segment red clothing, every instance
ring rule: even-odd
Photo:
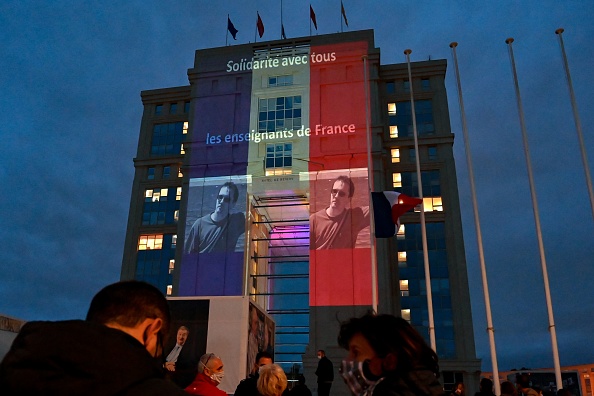
[[[211,379],[202,373],[198,373],[198,374],[194,380],[185,390],[188,393],[192,395],[205,396],[227,396],[227,393],[222,390],[218,389]]]

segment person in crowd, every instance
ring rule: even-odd
[[[189,329],[185,326],[180,326],[177,331],[176,338],[176,342],[166,357],[164,366],[168,372],[168,377],[182,389],[188,386],[196,376],[197,372],[197,360],[194,351],[188,346],[186,346],[189,335]]]
[[[169,332],[170,314],[166,299],[158,289],[147,283],[135,281],[126,281],[112,284],[102,289],[93,297],[85,320],[76,320],[53,322],[28,322],[23,327],[0,365],[0,389],[2,394],[11,395],[143,395],[185,395],[183,391],[174,384],[164,379],[162,364],[159,358],[163,351],[163,341]]]
[[[500,384],[501,395],[504,396],[518,396],[517,390],[513,383],[509,381],[505,381]]]
[[[531,388],[530,379],[529,375],[525,374],[518,374],[516,378],[516,382],[518,393],[522,393],[525,396],[539,396],[539,395],[535,390]]]
[[[370,313],[358,318],[352,318],[341,325],[338,337],[338,344],[348,351],[348,356],[342,363],[340,373],[353,395],[380,396],[430,396],[443,396],[443,388],[438,380],[439,368],[437,355],[426,343],[422,336],[404,319],[390,315],[378,315]]]
[[[261,396],[281,396],[287,387],[287,378],[283,370],[279,365],[273,364],[261,366],[259,373],[259,377],[257,383],[257,390]]]
[[[186,239],[185,247],[186,253],[198,253],[234,251],[239,238],[245,231],[245,214],[242,212],[234,212],[232,211],[236,204],[239,196],[239,192],[237,186],[232,182],[226,182],[220,189],[215,201],[215,210],[211,213],[197,219],[192,226]]]
[[[459,381],[455,383],[452,389],[451,396],[465,396],[465,388],[463,382]]]
[[[305,377],[302,373],[297,376],[297,384],[290,390],[289,395],[290,396],[312,396],[312,394],[308,387],[305,385],[305,381],[306,381]]]
[[[479,392],[475,392],[475,396],[494,396],[493,389],[493,382],[491,379],[487,378],[483,378],[480,380],[479,387]]]
[[[567,388],[562,388],[557,391],[557,396],[573,396],[572,392]]]
[[[337,177],[333,182],[330,194],[330,201],[329,206],[315,213],[310,216],[310,250],[329,249],[354,248],[359,232],[369,225],[369,206],[350,208],[351,199],[355,191],[355,185],[350,177],[343,175]]]
[[[245,379],[240,382],[235,391],[234,396],[258,396],[257,384],[259,376],[259,372],[260,368],[266,365],[269,365],[273,363],[272,355],[265,351],[261,351],[256,355],[256,359],[254,365],[254,369],[250,375]]]
[[[332,362],[327,358],[324,350],[317,350],[318,364],[315,373],[317,377],[318,392],[318,396],[329,396],[330,391],[334,377],[334,368]]]
[[[202,396],[227,396],[226,392],[217,388],[224,377],[224,364],[220,357],[217,356],[213,353],[208,353],[201,356],[198,365],[198,374],[192,383],[185,388],[185,390],[188,394]]]

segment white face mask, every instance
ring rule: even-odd
[[[222,371],[218,373],[212,373],[209,378],[218,384],[220,384],[224,376],[224,371]]]

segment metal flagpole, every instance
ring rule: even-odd
[[[280,3],[280,10],[281,28],[281,37],[279,38],[283,39],[283,28],[284,30],[283,21],[283,1],[281,0]]]
[[[228,39],[229,29],[229,25],[230,17],[228,13],[227,29],[226,30],[226,42],[225,46],[228,46]]]
[[[340,13],[341,29],[341,34],[343,31],[343,22],[342,11],[343,3],[342,5],[342,0],[341,1],[341,8]]]
[[[372,197],[373,185],[373,173],[371,151],[371,147],[372,141],[371,136],[369,108],[369,91],[368,68],[367,64],[368,56],[364,55],[363,57],[364,73],[365,103],[366,119],[367,157],[368,165],[368,194],[370,207],[369,211],[370,221],[370,247],[371,259],[372,307],[374,312],[378,314],[377,270],[377,261],[375,245],[376,241],[375,234],[375,230],[374,213]]]
[[[529,180],[536,228],[543,276],[548,315],[549,323],[549,330],[551,337],[552,348],[557,389],[562,389],[562,382],[557,342],[556,334],[549,283],[543,242],[540,221],[538,206],[536,196],[527,137],[523,108],[521,99],[512,46],[514,38],[509,38],[505,40],[508,45],[509,54],[513,75],[517,100],[517,103],[524,148]]]
[[[564,28],[558,28],[555,32],[558,36],[564,64],[569,91],[572,107],[575,125],[578,136],[582,158],[590,200],[593,217],[594,217],[594,194],[588,161],[584,143],[581,125],[571,78],[562,35]]]
[[[467,164],[469,175],[473,207],[479,257],[481,270],[487,322],[487,330],[489,338],[493,378],[498,379],[499,375],[492,318],[489,292],[483,248],[482,234],[480,224],[477,199],[476,197],[475,182],[471,155],[470,152],[470,145],[466,120],[457,56],[456,52],[457,42],[453,42],[449,45],[452,48],[459,100],[466,155]],[[500,395],[500,385],[497,379],[494,384],[495,395]]]
[[[430,272],[425,221],[424,202],[421,207],[420,215],[422,236],[423,255],[424,259],[425,280],[427,292],[428,318],[429,320],[429,335],[432,349],[436,352],[436,345],[434,321],[432,298],[432,293]],[[410,55],[413,50],[407,49],[403,52],[406,56],[408,68],[408,73],[410,93],[411,109],[413,124],[414,146],[415,148],[416,170],[418,185],[418,197],[423,200],[422,183],[420,165],[420,157],[418,147],[418,138],[415,109],[413,86],[410,59]]]

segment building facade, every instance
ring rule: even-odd
[[[189,86],[144,91],[141,95],[144,104],[121,277],[152,282],[169,296],[249,295],[276,320],[275,359],[288,371],[303,371],[313,385],[317,349],[323,349],[337,364],[345,353],[335,345],[339,322],[372,309],[376,290],[378,312],[403,316],[429,340],[428,310],[419,208],[400,217],[402,225],[393,239],[374,239],[370,227],[370,191],[394,190],[414,197],[422,187],[437,348],[445,389],[460,379],[470,385],[478,381],[480,361],[476,359],[454,158],[445,84],[446,60],[412,62],[412,82],[408,77],[407,64],[382,65],[371,30],[197,50],[194,67],[188,70]],[[413,91],[419,151],[415,152],[410,92]],[[421,163],[421,183],[416,178],[416,156]],[[377,281],[373,283],[372,268],[377,267]],[[347,391],[336,384],[333,393]]]

